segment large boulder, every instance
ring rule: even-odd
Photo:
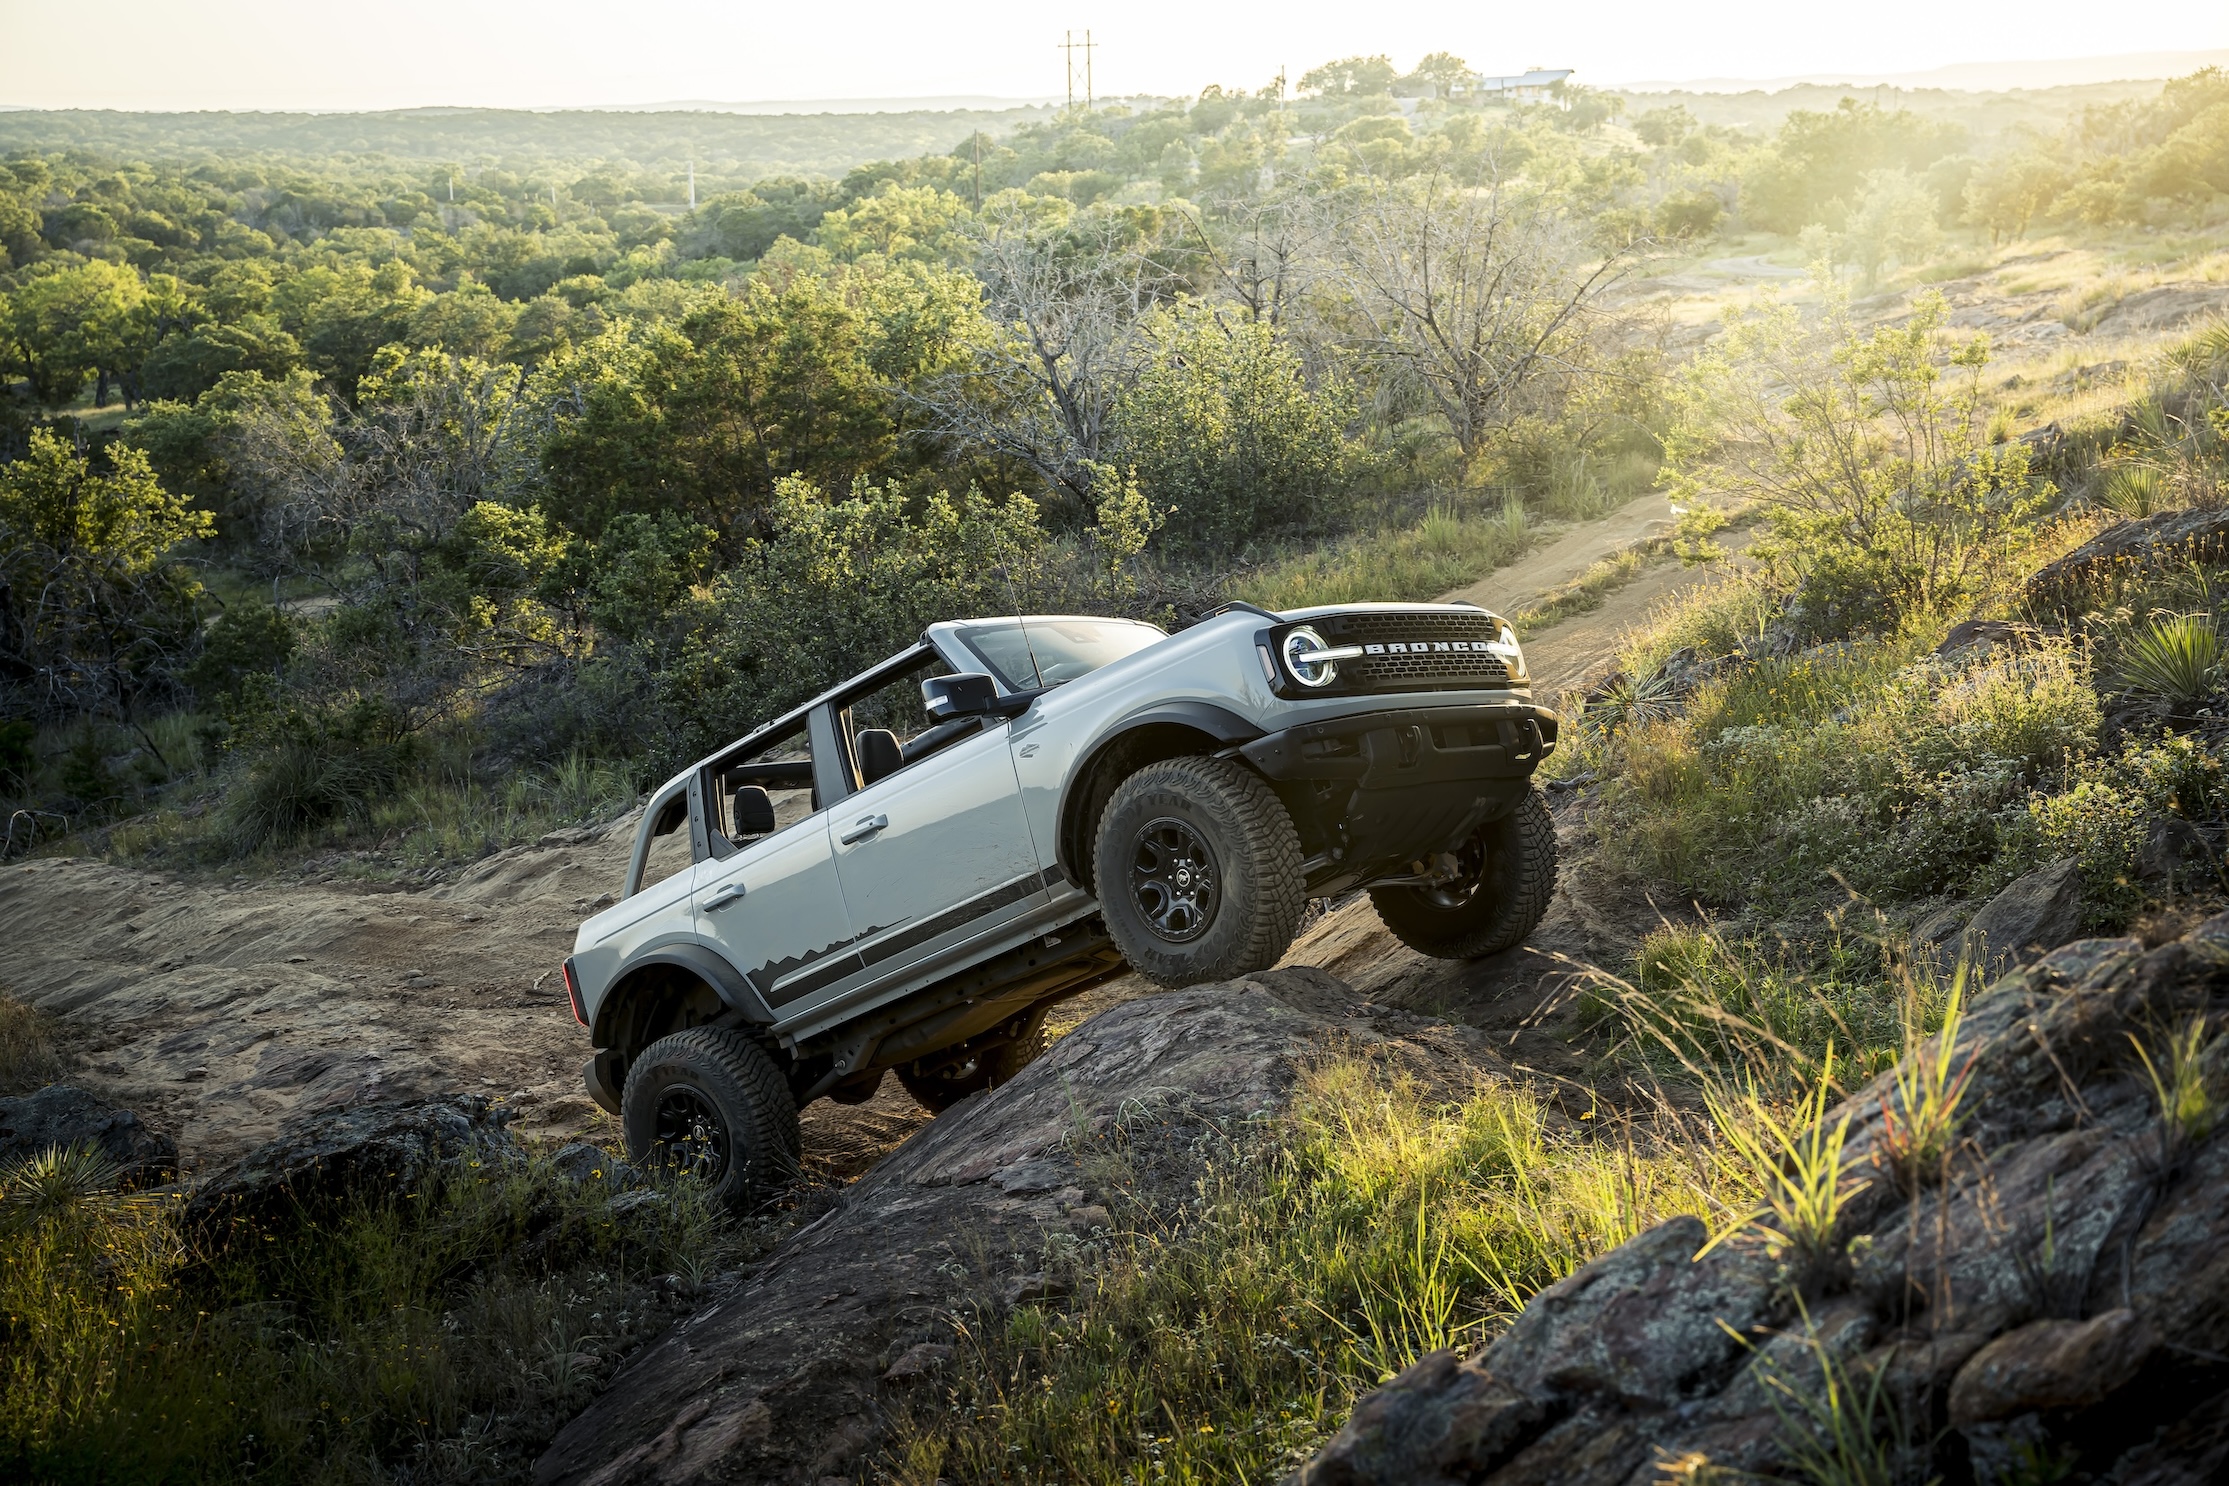
[[[1970,1071],[1956,1153],[1944,1177],[1905,1182],[1889,1162],[1893,1073],[1856,1093],[1827,1119],[1848,1122],[1852,1195],[1838,1237],[1845,1262],[1802,1292],[1746,1238],[1701,1252],[1703,1226],[1681,1218],[1640,1236],[1536,1297],[1499,1339],[1473,1357],[1433,1353],[1360,1402],[1345,1429],[1291,1479],[1294,1486],[1456,1482],[1632,1486],[1660,1480],[1803,1476],[1804,1397],[1819,1398],[1831,1367],[1850,1419],[1903,1458],[1911,1479],[2015,1481],[2037,1465],[2080,1469],[2084,1480],[2155,1483],[2217,1481],[2229,1454],[2229,1120],[2202,1098],[2168,1119],[2132,1038],[2164,1069],[2178,1029],[2216,1026],[2229,1007],[2229,914],[2155,950],[2129,939],[2079,940],[2004,978],[1975,1000],[1952,1056]],[[2208,1078],[2219,1077],[2219,1048],[2200,1039]]]
[[[1332,1047],[1375,1050],[1417,1073],[1459,1088],[1506,1070],[1481,1033],[1395,1009],[1371,1006],[1322,970],[1292,969],[1131,1001],[1089,1020],[1007,1084],[956,1105],[845,1193],[823,1217],[788,1238],[747,1282],[637,1354],[597,1400],[557,1436],[535,1468],[537,1486],[615,1486],[643,1482],[810,1482],[849,1474],[874,1444],[895,1398],[923,1384],[950,1355],[948,1316],[982,1303],[1022,1304],[1050,1293],[1042,1258],[1052,1234],[1086,1235],[1110,1221],[1085,1165],[1095,1151],[1117,1141],[1143,1189],[1176,1205],[1190,1197],[1204,1157],[1248,1120],[1284,1104],[1301,1064]]]
[[[172,1140],[146,1127],[135,1113],[69,1084],[54,1084],[29,1095],[0,1100],[0,1167],[53,1148],[92,1145],[115,1163],[129,1183],[142,1184],[165,1180],[175,1173],[177,1152]]]
[[[199,1182],[185,1209],[186,1225],[207,1243],[218,1244],[235,1229],[267,1230],[354,1196],[409,1193],[420,1180],[450,1164],[524,1161],[524,1149],[505,1127],[512,1111],[482,1095],[458,1096],[367,1105],[298,1121],[232,1166]]]
[[[2082,927],[2082,884],[2077,861],[2067,858],[2052,862],[2015,880],[1990,900],[1966,927],[1964,942],[1975,968],[1987,977],[2037,960],[2050,951],[2076,938]]]

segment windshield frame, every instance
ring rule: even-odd
[[[1078,680],[1167,638],[1167,632],[1146,621],[1091,615],[1030,615],[973,620],[953,626],[950,635],[980,669],[1009,694],[1051,689]],[[1034,672],[1012,678],[977,641],[977,637],[991,631],[1001,632],[1082,624],[1139,632],[1146,637],[1137,647],[1100,663],[1076,675],[1040,682]]]

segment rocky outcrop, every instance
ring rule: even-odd
[[[2168,512],[2116,523],[2065,556],[2045,566],[2026,581],[2026,598],[2039,609],[2076,609],[2107,575],[2116,573],[2131,576],[2182,567],[2194,562],[2217,565],[2229,559],[2229,511],[2203,509]]]
[[[1750,1238],[1703,1253],[1703,1225],[1683,1218],[1644,1234],[1536,1297],[1502,1337],[1474,1357],[1434,1353],[1362,1401],[1341,1433],[1293,1478],[1294,1486],[1373,1483],[1618,1483],[1800,1475],[1812,1408],[1831,1376],[1850,1419],[1916,1480],[2000,1482],[2053,1479],[2159,1483],[2219,1480],[2229,1441],[2229,1122],[2221,1110],[2224,1045],[2208,1036],[2229,1007],[2229,914],[2155,950],[2126,939],[2077,941],[2004,978],[1974,1002],[1954,1058],[1970,1069],[1956,1151],[1943,1172],[1907,1182],[1892,1162],[1887,1075],[1828,1115],[1848,1124],[1852,1196],[1836,1238],[1840,1260],[1803,1291]],[[2165,1078],[2195,1024],[2199,1057],[2184,1095],[2165,1113],[2145,1057]]]
[[[1964,942],[1976,970],[1988,977],[2041,958],[2044,954],[2076,938],[2082,926],[2082,885],[2078,863],[2069,857],[2048,864],[2015,880],[1991,899],[1966,927]]]
[[[524,1161],[525,1150],[507,1130],[510,1110],[482,1095],[460,1096],[362,1106],[297,1122],[232,1166],[198,1182],[185,1210],[186,1225],[211,1249],[220,1246],[228,1234],[241,1229],[268,1231],[294,1222],[301,1215],[360,1194],[402,1195],[446,1163]]]
[[[1051,1293],[1043,1259],[1049,1238],[1111,1226],[1085,1165],[1094,1152],[1116,1143],[1148,1193],[1185,1201],[1205,1149],[1216,1149],[1239,1124],[1283,1104],[1300,1063],[1332,1046],[1379,1051],[1421,1074],[1465,1085],[1501,1066],[1481,1034],[1414,1014],[1368,1005],[1323,971],[1293,969],[1132,1001],[1089,1020],[1005,1086],[956,1105],[845,1193],[832,1210],[792,1237],[743,1285],[639,1353],[595,1403],[560,1434],[535,1468],[539,1486],[612,1486],[641,1482],[811,1482],[848,1471],[873,1446],[894,1390],[922,1386],[950,1356],[951,1327],[938,1319],[979,1305],[1022,1304]]]
[[[25,1096],[0,1100],[0,1167],[54,1148],[92,1145],[115,1165],[128,1183],[141,1184],[163,1181],[175,1172],[177,1155],[173,1141],[147,1128],[135,1113],[71,1085],[55,1084]]]

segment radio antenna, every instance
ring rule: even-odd
[[[1028,632],[1026,620],[1010,570],[1006,564],[1000,564],[993,570],[997,576],[1004,580],[1009,591],[1009,599],[1014,609],[1017,623],[1031,663],[1035,685],[1040,688],[1044,685],[1041,667]]]

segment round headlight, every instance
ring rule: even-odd
[[[1513,680],[1525,680],[1526,672],[1524,658],[1516,635],[1512,628],[1505,623],[1500,626],[1497,639],[1486,646],[1487,650],[1503,661]]]
[[[1320,634],[1312,628],[1303,626],[1291,630],[1282,641],[1281,652],[1286,668],[1296,681],[1305,686],[1318,687],[1329,685],[1337,678],[1337,660],[1327,658],[1313,659],[1329,649]]]

